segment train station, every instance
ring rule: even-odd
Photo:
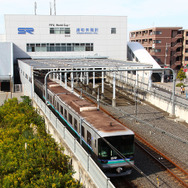
[[[142,47],[137,48],[130,46],[128,48],[127,37],[127,16],[73,16],[39,15],[5,15],[5,30],[6,32],[0,44],[1,66],[2,68],[0,73],[1,87],[2,91],[8,87],[11,87],[11,91],[15,91],[16,84],[20,83],[18,59],[29,59],[36,63],[36,67],[39,59],[44,65],[47,60],[52,62],[47,64],[54,68],[58,69],[60,67],[55,67],[57,60],[61,60],[62,65],[58,64],[61,68],[64,66],[63,60],[70,59],[79,59],[77,64],[83,65],[88,61],[88,66],[90,64],[89,59],[96,59],[95,62],[103,59],[110,62],[108,66],[113,65],[110,67],[120,67],[116,61],[116,60],[121,61],[124,67],[146,67],[146,63],[151,68],[160,68],[160,66],[150,57]],[[137,56],[139,54],[144,54],[144,56]]]
[[[102,173],[109,169],[111,175],[121,175],[124,171],[127,175],[131,173],[129,167],[134,167],[134,159],[133,132],[129,131],[122,138],[121,131],[126,130],[121,126],[125,124],[131,129],[133,129],[141,135],[146,135],[148,140],[161,147],[161,143],[169,150],[173,150],[177,141],[183,150],[176,152],[172,152],[175,158],[181,157],[187,150],[185,137],[186,131],[180,132],[176,122],[165,119],[162,110],[172,115],[188,121],[186,114],[187,110],[186,100],[176,96],[174,90],[168,91],[159,88],[155,81],[162,81],[164,70],[160,70],[161,68],[142,46],[136,42],[127,42],[127,16],[67,16],[45,15],[5,15],[5,28],[6,32],[3,38],[0,39],[0,87],[0,91],[11,91],[11,95],[17,91],[22,91],[22,94],[32,97],[33,105],[45,119],[47,132],[51,134],[57,142],[63,144],[66,153],[73,158],[71,162],[77,172],[75,177],[89,187],[114,187],[109,178]],[[92,97],[96,100],[97,108],[82,97],[83,92],[87,93],[87,88],[91,89],[91,93],[88,98]],[[104,115],[102,111],[99,107],[99,100],[110,113],[115,114],[116,119],[111,119],[111,114]],[[101,137],[105,137],[112,146],[114,143],[113,137],[117,137],[116,148],[110,149],[109,148]],[[117,148],[122,150],[126,157],[117,156]],[[127,106],[121,104],[124,99],[121,95],[128,96]],[[84,150],[84,146],[88,149],[96,152],[94,156]],[[127,138],[129,146],[125,147],[121,143]],[[108,87],[110,95],[105,97],[105,87]],[[146,159],[140,159],[140,155],[135,155],[138,162]],[[101,163],[103,171],[97,166],[96,161]],[[160,109],[154,108],[147,103],[155,105]],[[183,164],[187,162],[186,158],[182,157]],[[86,92],[81,89],[86,86]],[[118,97],[123,99],[117,102]],[[102,114],[99,119],[96,116]],[[108,152],[104,149],[108,147]],[[181,126],[182,131],[185,127]],[[101,128],[104,123],[105,127]],[[149,167],[153,166],[153,162]]]

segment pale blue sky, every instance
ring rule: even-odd
[[[159,0],[155,1],[147,0],[56,0],[56,14],[59,15],[109,15],[114,16],[118,15],[123,16],[127,16],[128,19],[127,30],[129,32],[133,30],[148,28],[153,27],[169,27],[173,26],[182,27],[185,29],[188,29],[188,0]],[[37,1],[37,14],[42,15],[49,15],[50,11],[50,1],[53,7],[53,0],[0,0],[0,34],[4,34],[4,14],[34,14],[34,2]]]

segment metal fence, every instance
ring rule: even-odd
[[[34,99],[37,104],[40,108],[57,131],[61,136],[71,150],[80,162],[85,170],[86,171],[87,171],[89,175],[95,184],[98,188],[115,188],[111,182],[110,183],[110,179],[105,176],[105,175],[92,159],[90,156],[82,147],[66,128],[51,111],[45,103],[40,99],[36,93],[34,95]]]

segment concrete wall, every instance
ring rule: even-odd
[[[20,57],[28,56],[35,57],[66,57],[77,56],[81,57],[86,56],[107,56],[112,59],[127,60],[127,16],[71,16],[29,15],[5,15],[6,42],[13,42],[15,45],[17,53]],[[27,43],[36,43],[40,44],[45,43],[93,43],[94,47],[94,51],[80,51],[58,52],[27,52]],[[71,29],[71,33],[67,35],[65,34],[50,34],[50,28],[59,28],[59,27],[63,28],[67,27]],[[92,28],[97,28],[98,32],[96,34],[90,33],[85,32],[81,34],[77,33],[77,28],[86,30]],[[33,28],[34,30],[32,34],[27,32],[19,35],[18,28]],[[111,28],[116,28],[116,34],[111,34]]]
[[[149,81],[147,78],[146,80],[144,79],[145,82],[141,82],[141,79],[136,86],[135,75],[128,74],[128,79],[120,79],[119,75],[118,77],[117,75],[116,82],[116,86],[118,86],[126,89],[124,90],[134,96],[134,90],[135,86],[143,91],[142,93],[138,93],[138,98],[143,99],[143,100],[148,102],[164,111],[169,113],[172,116],[173,106],[171,98],[171,94],[166,93],[164,92],[160,94],[160,92],[149,86]],[[175,112],[174,116],[178,118],[179,118],[180,121],[186,121],[184,122],[188,123],[188,115],[187,117],[188,112],[188,108],[186,105],[187,102],[188,104],[188,101],[181,102],[181,97],[178,101],[178,99],[179,98],[175,97]],[[113,78],[111,74],[106,80],[112,84],[113,84]],[[183,104],[181,106],[180,102],[181,103]],[[183,105],[184,103],[184,107]]]
[[[89,188],[97,188],[91,179],[88,174],[82,166],[79,161],[75,156],[74,154],[67,145],[62,138],[62,136],[56,131],[54,127],[50,122],[45,115],[40,109],[38,106],[38,105],[33,99],[33,106],[39,110],[41,116],[43,116],[45,120],[46,127],[46,131],[50,134],[52,135],[52,136],[58,144],[60,144],[64,149],[64,154],[65,154],[71,157],[71,161],[73,168],[75,171],[76,172],[73,177],[81,182],[84,186],[84,187]]]
[[[24,95],[30,96],[28,97],[32,98],[33,92],[32,77],[32,67],[31,67],[25,63],[21,63],[23,62],[20,60],[18,62],[20,77],[22,85],[22,88]]]
[[[10,81],[10,76],[11,78],[12,80],[13,74],[13,44],[10,42],[3,42],[1,43],[0,41],[0,80],[3,80]]]

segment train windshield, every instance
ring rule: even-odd
[[[122,158],[115,152],[115,150],[108,145],[109,144],[105,142],[104,139],[115,148],[122,154],[126,157],[130,157],[132,158],[134,151],[134,135],[123,135],[123,136],[106,137],[103,139],[104,138],[100,138],[98,141],[98,147],[99,151],[98,156],[100,159],[107,159],[109,160],[118,159]]]

